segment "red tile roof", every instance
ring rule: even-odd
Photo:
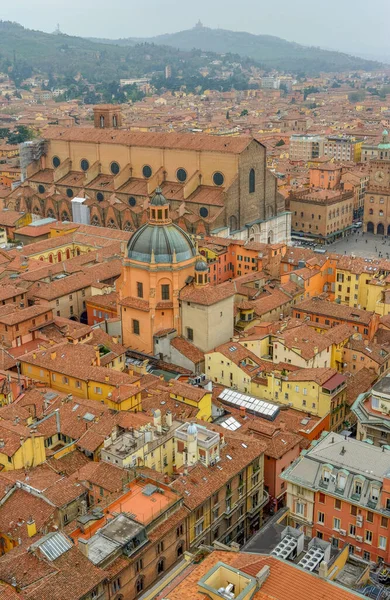
[[[171,342],[171,346],[177,350],[181,354],[195,364],[199,363],[204,361],[204,353],[202,352],[195,346],[190,342],[184,338],[180,336],[172,339]]]
[[[204,151],[209,151],[238,154],[244,151],[252,141],[252,137],[244,136],[233,137],[229,136],[212,136],[204,134],[193,134],[142,132],[134,132],[123,130],[117,130],[115,131],[102,129],[81,127],[63,128],[54,126],[46,128],[45,133],[45,138],[53,140],[76,141],[95,143],[123,144],[129,146],[148,147],[152,148],[161,147],[169,149]]]
[[[174,588],[169,590],[169,600],[192,600],[196,598],[200,600],[207,599],[206,595],[199,593],[198,582],[205,575],[219,562],[229,565],[251,576],[255,577],[264,566],[268,566],[271,571],[259,590],[254,593],[253,600],[300,600],[353,600],[361,596],[337,584],[321,578],[315,574],[307,572],[293,564],[270,556],[263,556],[256,554],[214,551],[193,570],[192,566],[186,572],[187,577],[180,577],[181,581]],[[164,591],[157,598],[164,598]]]

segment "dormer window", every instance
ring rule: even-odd
[[[330,471],[327,469],[323,469],[322,475],[322,479],[325,484],[328,484],[330,480]]]
[[[370,500],[373,502],[377,503],[379,499],[380,490],[377,486],[373,485],[371,485],[370,494]]]
[[[337,479],[337,487],[340,491],[344,491],[347,479],[347,477],[345,473],[339,473]]]
[[[371,399],[371,406],[373,410],[379,410],[380,405],[379,398],[374,396],[372,396]]]
[[[362,492],[362,482],[358,480],[356,480],[354,484],[354,493],[360,496]]]

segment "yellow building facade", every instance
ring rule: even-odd
[[[27,431],[27,435],[20,435],[20,445],[15,452],[8,450],[9,431],[5,431],[5,421],[0,421],[0,435],[5,434],[4,439],[0,439],[0,470],[8,471],[20,469],[26,469],[37,466],[45,462],[46,458],[44,442],[44,437],[41,435],[32,435],[28,429],[23,427]],[[19,434],[15,430],[14,437],[16,438]]]
[[[84,364],[81,370],[76,363],[78,355],[74,355],[75,364],[65,368],[57,358],[56,350],[47,351],[51,358],[49,365],[42,364],[47,361],[40,360],[43,351],[37,351],[23,356],[21,360],[21,373],[34,380],[42,382],[49,387],[60,392],[102,402],[114,410],[142,410],[140,383],[140,378],[136,379],[112,369],[97,366],[97,361],[92,363],[89,368]],[[80,348],[80,356],[83,351],[87,352],[87,347],[77,344]]]

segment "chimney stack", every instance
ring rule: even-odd
[[[88,540],[82,539],[84,538],[79,538],[78,541],[78,547],[81,553],[85,555],[84,556],[88,558],[89,554],[89,551]]]
[[[27,526],[27,531],[28,537],[32,537],[37,533],[37,529],[35,520],[30,516],[30,517],[26,524]]]
[[[256,574],[256,578],[258,589],[260,589],[270,574],[270,566],[266,565]]]
[[[154,427],[159,428],[157,427],[161,427],[161,413],[160,409],[157,409],[153,411],[154,423]]]
[[[328,566],[327,562],[323,561],[320,564],[318,573],[320,578],[325,579],[327,579],[328,573]]]

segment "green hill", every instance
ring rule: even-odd
[[[317,47],[310,47],[287,41],[278,37],[266,35],[255,35],[244,32],[238,32],[221,29],[212,29],[198,25],[191,29],[171,34],[166,34],[144,39],[131,38],[115,40],[98,40],[104,43],[114,43],[120,46],[132,45],[140,41],[171,46],[187,51],[195,48],[220,54],[231,53],[250,58],[269,68],[292,72],[317,73],[321,71],[332,72],[338,72],[346,70],[373,70],[379,68],[380,63],[363,59],[339,52],[324,50]]]
[[[18,82],[33,73],[55,74],[61,77],[73,77],[79,73],[91,82],[110,81],[162,71],[167,63],[177,66],[184,64],[194,69],[198,68],[207,62],[201,55],[201,51],[181,51],[171,47],[163,47],[152,44],[134,42],[132,46],[127,45],[121,46],[114,43],[110,44],[62,34],[50,34],[39,31],[26,29],[18,24],[0,20],[0,71],[8,71]]]
[[[247,67],[253,65],[293,72],[316,73],[320,71],[371,70],[380,67],[380,63],[349,56],[341,53],[306,47],[271,36],[260,36],[198,26],[190,30],[144,39],[103,40],[82,38],[59,33],[53,34],[27,29],[16,23],[0,20],[0,71],[9,72],[17,84],[34,72],[53,75],[67,83],[79,73],[92,83],[117,81],[121,78],[138,77],[144,75],[154,76],[154,80],[174,89],[184,84],[189,90],[204,85],[220,89],[242,89],[247,87],[246,78],[237,70],[231,80],[221,81],[218,77],[218,69],[214,69],[211,63],[220,58],[226,64],[239,62]],[[171,65],[176,77],[175,81],[164,83],[159,75],[167,64]],[[211,65],[210,81],[202,78],[198,68]]]

